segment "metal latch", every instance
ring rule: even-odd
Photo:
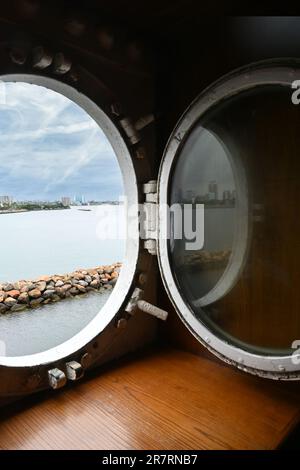
[[[157,255],[157,236],[158,216],[157,181],[151,180],[143,185],[143,191],[145,195],[144,209],[143,220],[143,226],[141,227],[142,233],[142,237],[144,240],[144,248],[152,255]]]
[[[144,292],[141,288],[135,288],[131,298],[126,307],[125,311],[131,314],[134,314],[137,308],[142,311],[151,315],[157,318],[165,321],[168,316],[168,312],[158,307],[157,307],[142,299]]]

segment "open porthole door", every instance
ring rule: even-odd
[[[158,224],[157,251],[161,273],[166,290],[180,318],[196,338],[213,353],[223,360],[245,371],[272,379],[300,379],[299,355],[300,333],[300,224],[299,220],[300,166],[299,152],[300,144],[300,109],[295,80],[300,78],[299,61],[274,61],[252,65],[225,76],[202,93],[191,105],[179,121],[167,144],[158,179]]]

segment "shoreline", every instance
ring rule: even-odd
[[[22,209],[18,210],[4,211],[0,210],[0,214],[4,214],[2,215],[6,214],[17,213],[29,212],[29,211],[25,209]]]
[[[54,207],[34,208],[14,209],[10,209],[6,210],[0,209],[0,215],[9,214],[23,213],[32,212],[46,211],[67,210],[71,210],[72,208],[76,208],[77,210],[84,211],[92,211],[92,208],[101,206],[105,205],[116,206],[123,205],[118,202],[99,202],[101,203],[79,206],[74,205],[63,207]]]
[[[73,272],[66,274],[57,274],[50,276],[42,276],[34,280],[22,280],[11,283],[0,283],[0,314],[4,314],[12,312],[21,312],[28,309],[36,308],[65,299],[88,294],[90,292],[104,292],[113,288],[117,281],[122,264],[118,262],[110,265],[102,265],[94,268],[86,269],[79,269]]]
[[[57,207],[53,208],[47,208],[29,209],[22,209],[4,210],[6,211],[0,210],[0,215],[9,214],[22,213],[33,212],[46,211],[65,210],[70,209],[70,207]]]

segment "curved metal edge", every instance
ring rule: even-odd
[[[178,122],[167,144],[160,167],[158,182],[159,219],[158,254],[159,265],[165,288],[180,318],[196,339],[215,355],[222,360],[244,371],[267,378],[287,380],[300,380],[300,366],[295,362],[299,362],[300,354],[292,355],[296,359],[293,363],[290,356],[264,356],[248,352],[225,341],[216,336],[203,324],[198,320],[191,309],[187,306],[178,289],[171,269],[168,251],[168,240],[163,236],[167,231],[167,216],[168,190],[171,183],[170,178],[173,162],[183,143],[196,123],[206,111],[224,99],[258,86],[275,85],[291,86],[292,82],[299,76],[300,59],[273,59],[273,60],[251,64],[236,70],[226,75],[204,90],[190,105]]]
[[[41,353],[18,357],[0,357],[0,367],[6,375],[9,368],[11,368],[12,374],[16,374],[16,369],[20,370],[30,368],[37,368],[51,363],[55,363],[73,355],[89,344],[105,329],[120,310],[127,298],[133,282],[136,271],[139,255],[139,236],[138,217],[130,219],[130,236],[126,241],[126,253],[123,267],[113,292],[101,310],[89,324],[75,336],[58,346]],[[46,87],[65,96],[78,105],[90,115],[106,135],[116,154],[122,172],[124,188],[129,207],[138,204],[138,191],[136,175],[129,150],[120,132],[107,115],[92,101],[85,95],[68,85],[60,81],[44,76],[20,73],[0,76],[0,80],[8,82],[24,82]]]

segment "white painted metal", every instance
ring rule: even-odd
[[[183,298],[174,278],[169,258],[167,234],[168,213],[167,209],[169,188],[172,183],[171,176],[172,165],[180,150],[182,144],[203,114],[224,99],[250,89],[257,87],[276,84],[289,87],[295,79],[300,77],[299,61],[290,62],[277,60],[266,63],[259,63],[236,71],[224,77],[206,90],[194,101],[181,118],[170,138],[165,151],[161,165],[158,181],[158,192],[159,214],[157,250],[160,269],[165,287],[180,318],[197,339],[212,352],[224,361],[235,365],[240,369],[269,378],[287,380],[300,379],[299,354],[284,356],[271,356],[254,354],[231,344],[216,335],[199,320]],[[238,253],[238,257],[243,255],[243,250]]]

